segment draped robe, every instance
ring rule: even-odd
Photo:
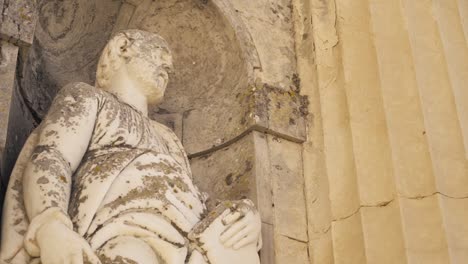
[[[206,208],[201,194],[192,182],[190,169],[187,157],[179,140],[170,129],[148,118],[132,107],[118,100],[114,95],[82,83],[67,86],[59,92],[42,124],[32,135],[24,147],[13,172],[7,192],[3,215],[1,260],[7,263],[27,263],[38,255],[23,245],[24,237],[33,236],[25,242],[31,243],[30,248],[37,247],[30,223],[23,199],[23,182],[31,181],[24,172],[29,163],[35,164],[34,170],[46,175],[33,180],[44,193],[42,201],[38,201],[41,213],[51,208],[59,208],[67,212],[73,224],[74,230],[88,241],[92,248],[103,262],[108,261],[105,244],[119,237],[131,236],[140,239],[150,246],[161,263],[184,263],[189,253],[187,234],[206,213]],[[64,141],[73,142],[75,138],[87,143],[84,153],[80,158],[79,165],[74,168],[72,163],[66,161],[53,146]],[[95,120],[90,134],[76,135],[86,130],[81,127],[91,120]],[[67,138],[69,134],[76,137]],[[70,149],[71,156],[74,150]]]

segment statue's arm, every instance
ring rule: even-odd
[[[79,165],[90,141],[94,127],[98,108],[97,98],[92,87],[83,83],[76,83],[64,87],[55,98],[47,115],[42,123],[38,142],[26,166],[23,177],[24,199],[25,208],[29,219],[32,220],[41,213],[52,208],[67,213],[72,181],[71,177]]]

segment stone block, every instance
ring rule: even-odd
[[[268,136],[268,144],[270,156],[270,163],[273,193],[274,215],[274,219],[275,233],[298,240],[308,242],[307,229],[307,223],[306,208],[304,190],[304,180],[302,170],[302,145],[272,136]]]
[[[281,264],[286,263],[304,264],[309,263],[307,243],[305,243],[277,234],[275,237],[275,263]]]
[[[437,195],[431,196],[419,199],[413,199],[401,198],[400,203],[404,236],[405,236],[405,245],[408,259],[408,263],[450,263],[447,241],[446,235],[444,231],[443,221],[440,207]]]
[[[364,244],[364,239],[362,231],[362,225],[360,213],[359,212],[347,218],[336,220],[332,222],[332,231],[334,254],[334,264],[359,264],[366,263],[366,254]]]
[[[17,45],[24,46],[29,46],[32,44],[37,17],[36,8],[36,1],[30,0],[0,0],[0,8],[1,12],[0,17],[0,38]]]
[[[399,207],[397,202],[394,201],[384,206],[368,207],[361,207],[361,215],[363,230],[363,234],[365,242],[366,254],[367,263],[392,264],[397,263],[403,264],[407,263],[406,252],[404,245],[405,241],[402,230]]]

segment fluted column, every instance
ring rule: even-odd
[[[309,244],[312,263],[464,263],[468,261],[468,171],[467,152],[468,133],[468,47],[467,43],[468,5],[464,0],[393,0],[389,1],[375,0],[335,1],[297,0],[295,4],[298,69],[303,82],[303,91],[310,99],[309,111],[313,114],[313,120],[309,120],[309,137],[304,146],[304,169],[308,202]],[[304,21],[305,17],[311,17],[313,21]]]

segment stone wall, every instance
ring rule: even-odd
[[[468,171],[467,156],[468,96],[466,86],[468,79],[468,4],[462,0],[385,1],[369,0],[344,1],[296,0],[295,5],[297,46],[299,71],[303,86],[302,92],[310,98],[308,140],[304,145],[304,163],[309,233],[309,251],[312,263],[464,263],[468,261]]]

